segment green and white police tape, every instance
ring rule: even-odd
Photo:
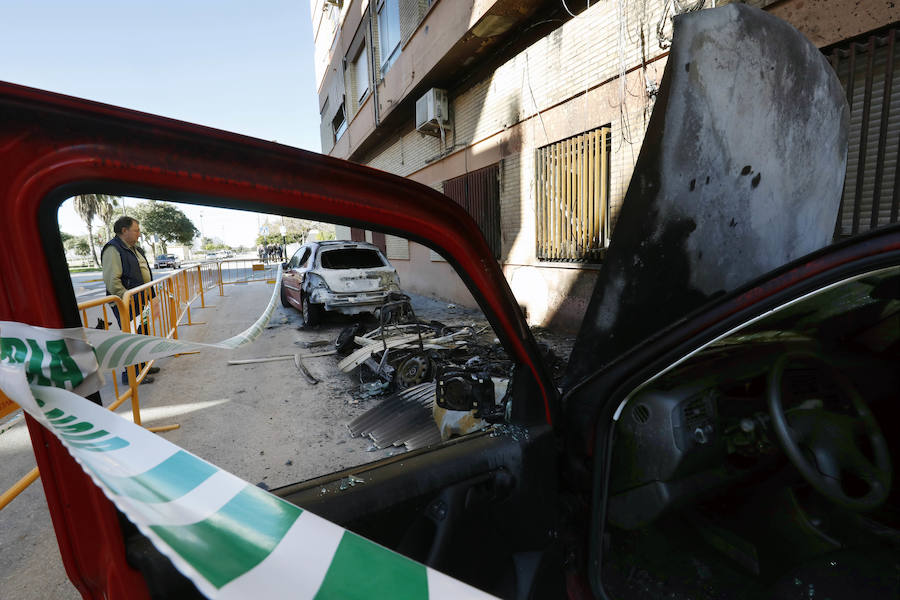
[[[218,344],[209,345],[86,329],[47,329],[0,321],[0,390],[56,436],[101,490],[203,594],[210,598],[235,599],[257,596],[277,598],[394,599],[490,598],[487,594],[361,537],[250,484],[121,417],[79,396],[99,388],[101,368],[113,368],[209,346],[233,348],[250,342],[261,333],[274,307],[275,294],[264,315],[245,332]]]

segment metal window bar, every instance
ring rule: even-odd
[[[499,259],[501,254],[500,210],[499,201],[499,165],[495,164],[443,182],[443,193],[465,209],[470,216],[476,221],[495,258]]]
[[[610,127],[604,126],[537,149],[535,160],[536,184],[536,250],[538,259],[549,261],[596,262],[601,258],[601,251],[605,246],[607,238],[610,147],[609,143]]]
[[[830,61],[845,89],[850,110],[850,126],[847,171],[834,235],[835,239],[846,237],[871,229],[897,222],[900,205],[900,97],[893,92],[894,64],[899,50],[896,43],[897,29],[893,28],[827,50]]]

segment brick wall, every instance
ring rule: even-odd
[[[606,2],[595,6],[500,66],[491,76],[463,90],[450,90],[453,127],[443,148],[439,138],[418,133],[410,120],[403,133],[362,160],[370,166],[405,176],[424,169],[447,151],[474,144],[517,126],[531,128],[533,144],[505,154],[501,172],[501,196],[503,255],[505,260],[520,263],[534,263],[534,148],[608,123],[612,125],[611,193],[612,222],[624,195],[643,136],[649,114],[648,101],[641,82],[630,82],[625,95],[625,110],[600,111],[576,105],[587,101],[586,91],[607,82],[606,87],[616,88],[622,61],[629,69],[641,64],[640,30],[643,26],[645,39],[655,39],[655,25],[662,15],[660,7],[645,11],[641,4],[627,3],[624,53],[619,52],[619,33],[616,3]],[[536,115],[553,107],[577,114],[577,120],[563,119],[564,126]],[[649,48],[645,60],[650,62],[664,52],[658,46]],[[617,96],[622,90],[611,89],[605,96]]]
[[[399,7],[401,31],[401,44],[405,44],[408,41],[423,18],[428,7],[426,0],[399,0]]]
[[[443,145],[439,138],[414,131],[413,114],[395,136],[361,159],[364,164],[404,176],[410,176],[439,190],[441,181],[487,165],[479,163],[483,148],[499,148],[500,168],[501,262],[532,323],[553,322],[564,328],[578,325],[587,299],[574,296],[589,294],[596,274],[595,268],[541,262],[536,259],[535,178],[535,148],[605,125],[611,126],[610,225],[614,224],[637,158],[649,118],[652,100],[646,92],[647,83],[659,83],[665,62],[665,51],[657,45],[656,26],[662,16],[662,6],[626,2],[622,47],[616,1],[597,4],[500,66],[493,74],[462,89],[449,89],[452,129]],[[451,160],[443,155],[456,155],[457,172],[438,171],[435,166]],[[528,297],[528,288],[539,281],[547,297]],[[627,72],[624,95],[619,78],[623,64]],[[641,37],[650,43],[641,53]],[[438,256],[429,251],[431,261]]]

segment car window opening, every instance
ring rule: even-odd
[[[364,249],[336,249],[323,252],[321,255],[321,264],[323,268],[330,269],[349,269],[376,268],[385,266],[378,252],[374,250]]]

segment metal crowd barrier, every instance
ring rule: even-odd
[[[220,295],[224,295],[221,263],[203,263],[178,270],[166,276],[127,291],[122,298],[112,295],[78,304],[83,327],[93,327],[89,321],[88,310],[99,306],[104,330],[116,321],[109,305],[114,305],[119,313],[122,332],[157,336],[178,339],[178,327],[202,324],[192,321],[190,304],[199,297],[201,304],[200,308],[212,308],[205,303],[205,291],[218,284]],[[113,412],[127,400],[131,399],[133,420],[136,424],[141,425],[138,387],[147,374],[154,361],[148,361],[138,372],[134,364],[126,368],[128,383],[127,389],[120,391],[118,373],[112,369],[112,378],[116,400],[107,408]],[[0,511],[4,507],[39,477],[39,471],[36,467],[0,495]],[[181,425],[174,424],[147,428],[155,432],[177,429]],[[1,406],[0,418],[15,411],[15,404],[8,402],[13,407]],[[180,322],[186,315],[187,323]],[[234,262],[244,262],[239,258]]]
[[[216,263],[219,272],[220,288],[220,295],[224,295],[223,286],[229,284],[239,284],[254,281],[264,281],[268,283],[274,283],[281,262],[272,262],[264,263],[256,258],[236,258],[223,260]]]

